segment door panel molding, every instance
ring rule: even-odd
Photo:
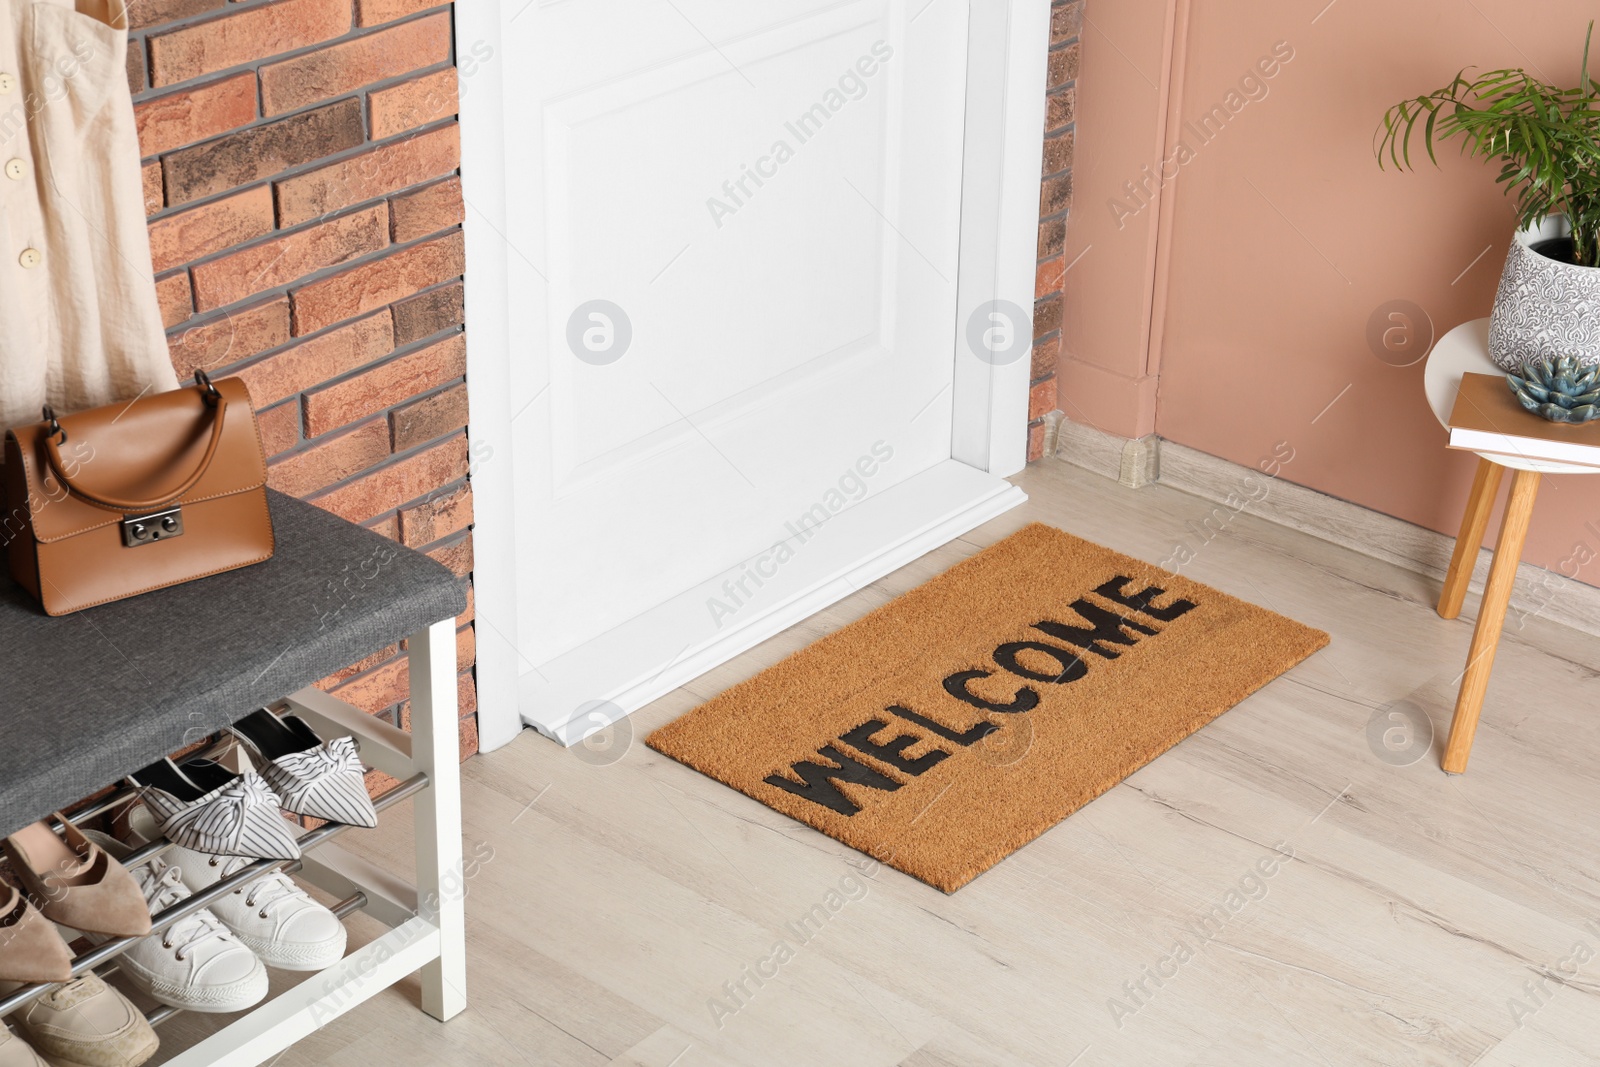
[[[882,357],[884,348],[871,337],[862,337],[769,379],[757,383],[738,393],[697,409],[686,409],[682,418],[629,439],[626,428],[614,449],[571,466],[551,491],[556,498],[576,494],[609,477],[620,476],[678,449],[695,446],[701,441],[701,432],[714,437],[725,427],[786,400],[786,391],[797,387],[824,389],[862,361]]]

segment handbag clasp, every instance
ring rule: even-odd
[[[204,369],[197,369],[194,374],[197,386],[201,389],[202,398],[208,408],[215,408],[221,397],[220,392]]]
[[[136,547],[180,536],[184,533],[181,506],[174,506],[159,512],[143,515],[125,517],[121,522],[122,537],[125,547]]]
[[[47,432],[49,436],[60,435],[60,441],[56,443],[63,446],[67,440],[67,435],[51,405],[44,405],[42,409],[43,417],[48,424]]]

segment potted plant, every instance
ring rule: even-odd
[[[1534,78],[1521,69],[1497,70],[1468,81],[1464,70],[1446,87],[1395,105],[1387,111],[1375,138],[1378,160],[1409,170],[1412,135],[1417,132],[1435,166],[1434,144],[1460,137],[1463,153],[1502,161],[1497,181],[1517,197],[1519,229],[1511,243],[1491,317],[1490,355],[1505,371],[1519,370],[1525,362],[1574,356],[1581,366],[1600,362],[1600,95],[1588,71],[1590,22],[1578,87],[1560,88]]]

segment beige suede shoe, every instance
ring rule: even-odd
[[[26,983],[67,981],[71,976],[73,954],[54,925],[36,910],[18,890],[7,882],[0,881],[0,979]]]
[[[11,1032],[4,1024],[0,1022],[0,1067],[50,1067],[25,1041]]]
[[[148,1061],[159,1048],[159,1039],[147,1020],[124,996],[91,972],[48,992],[16,1012],[10,1018],[35,1049],[60,1067],[136,1067]],[[0,1067],[10,1067],[9,1063],[0,1058]]]
[[[124,867],[89,840],[62,815],[56,813],[65,830],[58,837],[45,822],[37,822],[5,838],[3,848],[17,876],[34,899],[45,917],[76,930],[112,936],[143,936],[151,932],[151,916],[136,882]]]

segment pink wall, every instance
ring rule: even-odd
[[[1065,240],[1064,300],[1057,402],[1069,418],[1132,437],[1154,432],[1156,381],[1146,364],[1152,305],[1151,279],[1156,261],[1157,213],[1151,210],[1132,220],[1113,221],[1104,206],[1124,181],[1138,176],[1141,165],[1160,157],[1170,65],[1167,0],[1088,0],[1081,34],[1073,199]]]
[[[1449,451],[1422,394],[1422,368],[1379,359],[1367,341],[1369,319],[1387,301],[1408,300],[1425,310],[1438,334],[1489,311],[1513,224],[1512,208],[1493,181],[1494,167],[1450,154],[1412,174],[1378,170],[1372,151],[1372,133],[1386,105],[1445,84],[1462,65],[1517,66],[1564,84],[1576,84],[1585,23],[1600,13],[1590,1],[1438,0],[1235,1],[1191,6],[1187,0],[1090,1],[1084,30],[1075,205],[1067,236],[1067,259],[1084,252],[1067,283],[1060,402],[1067,415],[1128,436],[1149,432],[1251,466],[1286,440],[1296,453],[1282,474],[1290,480],[1453,535],[1475,460]],[[1525,559],[1555,569],[1582,543],[1600,553],[1600,478],[1546,478]],[[1144,207],[1122,185],[1165,156],[1170,182],[1146,181],[1155,194]],[[1208,142],[1193,129],[1216,104],[1227,118]],[[1150,63],[1166,49],[1170,88]],[[1152,382],[1156,384],[1153,418],[1140,404]],[[1577,575],[1600,585],[1600,561]],[[1134,306],[1149,308],[1146,329]]]

